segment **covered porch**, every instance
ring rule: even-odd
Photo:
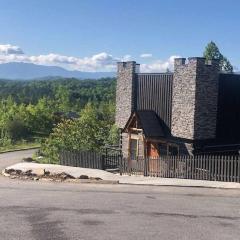
[[[127,155],[128,163],[129,167],[134,168],[138,168],[142,169],[141,164],[144,164],[144,159],[148,158],[149,169],[155,170],[158,168],[156,159],[160,157],[167,156],[174,156],[179,154],[179,146],[170,140],[170,134],[168,129],[154,111],[137,111],[133,112],[128,121],[123,131],[124,134],[127,134],[127,140],[125,144],[127,144]]]

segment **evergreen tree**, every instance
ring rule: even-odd
[[[207,59],[205,60],[209,60],[216,59],[220,61],[220,68],[222,71],[232,73],[233,71],[233,67],[230,62],[227,58],[223,56],[216,44],[212,41],[206,46],[203,56]]]

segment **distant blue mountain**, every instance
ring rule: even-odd
[[[117,73],[111,72],[88,72],[74,71],[70,71],[60,67],[54,66],[50,66],[38,65],[30,63],[16,62],[12,62],[8,63],[0,64],[0,78],[3,79],[13,79],[26,80],[44,78],[61,77],[72,78],[70,77],[81,79],[97,79],[105,77],[115,77]]]

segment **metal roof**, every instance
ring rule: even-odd
[[[129,127],[130,127],[133,122],[134,121],[138,121],[138,128],[140,128],[143,130],[143,134],[144,134],[146,138],[162,138],[167,136],[167,133],[164,124],[159,118],[155,111],[147,110],[141,110],[133,112],[128,121],[124,129],[123,128],[123,132],[128,132]]]

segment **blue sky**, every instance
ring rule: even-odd
[[[171,67],[173,56],[201,56],[205,46],[211,40],[215,41],[224,55],[228,57],[234,66],[240,68],[240,34],[238,29],[240,25],[240,1],[236,0],[204,0],[198,1],[186,0],[59,0],[0,0],[0,62],[13,61],[23,61],[49,65],[57,65],[72,69],[91,71],[112,71],[117,60],[135,60],[143,64],[143,70],[150,71],[161,71],[167,67]]]

